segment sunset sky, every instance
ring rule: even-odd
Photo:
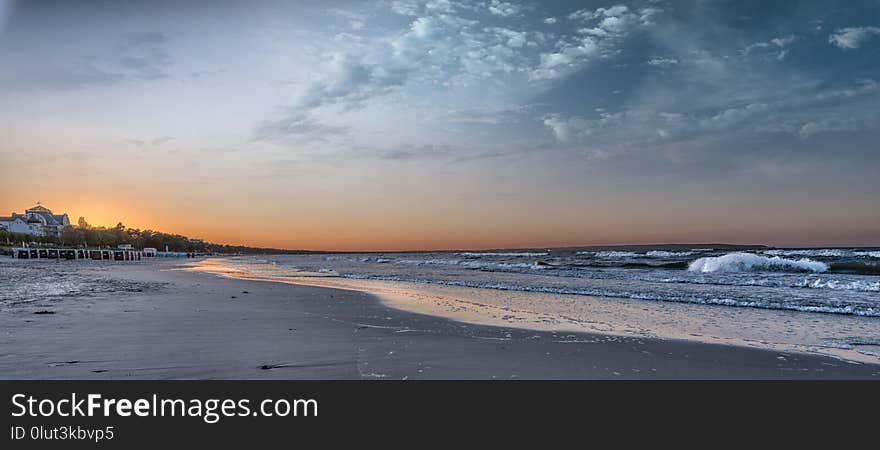
[[[22,211],[37,202],[96,224],[152,228],[218,242],[289,248],[357,250],[530,247],[669,242],[759,243],[783,246],[880,245],[880,3],[876,1],[453,1],[80,1],[0,1],[0,215]]]

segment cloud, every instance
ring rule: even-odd
[[[750,45],[741,51],[742,56],[748,56],[752,54],[770,55],[781,62],[788,54],[788,47],[793,43],[798,40],[798,37],[794,35],[787,35],[785,36],[780,36],[772,39],[768,42],[757,42]]]
[[[531,71],[530,78],[534,80],[544,80],[557,78],[582,68],[585,63],[612,50],[613,44],[625,37],[633,30],[651,25],[653,17],[663,11],[657,8],[644,8],[635,12],[625,5],[618,5],[608,8],[599,8],[594,10],[584,9],[576,11],[568,15],[568,19],[581,24],[576,34],[563,37],[559,42],[556,51],[541,53],[539,65]]]
[[[450,154],[450,148],[446,145],[429,144],[416,147],[409,147],[402,149],[393,150],[384,152],[379,155],[381,159],[396,161],[406,161],[418,159],[441,157]]]
[[[851,132],[869,129],[875,129],[880,127],[880,114],[870,114],[865,117],[854,117],[847,115],[840,117],[824,117],[804,123],[798,127],[796,133],[803,138],[808,138],[818,134],[836,132]]]
[[[281,142],[307,143],[315,141],[326,141],[345,134],[347,129],[343,127],[325,125],[314,118],[295,111],[291,111],[279,118],[259,123],[254,134],[254,140],[263,140]]]
[[[418,2],[413,1],[409,0],[394,0],[390,2],[390,9],[394,12],[401,15],[408,16],[414,16],[419,13],[420,9]]]
[[[829,36],[828,42],[842,49],[847,50],[858,49],[864,43],[876,35],[880,35],[880,27],[868,26],[870,27],[854,27],[838,29]]]
[[[647,64],[653,66],[663,68],[668,68],[678,64],[679,60],[675,58],[658,57],[654,57],[647,61]]]
[[[521,11],[521,7],[513,3],[506,2],[498,0],[492,0],[488,7],[489,12],[497,16],[505,17],[509,17],[518,15]]]
[[[446,2],[428,2],[427,4],[415,3],[393,3],[392,8],[414,14],[407,28],[389,36],[376,36],[360,45],[333,53],[325,64],[315,68],[315,79],[299,92],[297,107],[305,111],[333,105],[345,108],[359,107],[367,100],[398,91],[408,84],[424,84],[430,86],[468,84],[473,80],[486,79],[499,73],[527,72],[529,65],[529,52],[526,47],[535,46],[544,36],[538,32],[521,31],[503,27],[479,27],[480,21],[461,15],[449,13],[461,7],[456,3]]]
[[[37,89],[64,90],[82,89],[95,86],[108,85],[129,81],[150,81],[170,77],[168,71],[173,61],[166,49],[168,39],[166,35],[156,32],[126,33],[115,43],[94,54],[70,56],[65,55],[41,65],[20,68],[7,72],[5,84],[9,87]]]
[[[496,27],[489,30],[495,32],[501,39],[506,40],[506,44],[508,47],[519,48],[523,47],[527,42],[527,32],[516,31],[505,28]]]
[[[292,137],[298,140],[330,139],[337,132],[372,133],[386,125],[372,120],[353,122],[349,130],[322,124],[322,119],[341,114],[369,118],[374,109],[406,121],[407,138],[427,143],[446,129],[466,130],[475,141],[497,137],[503,128],[524,124],[508,142],[514,146],[547,145],[548,133],[557,144],[604,146],[608,149],[688,141],[714,136],[733,136],[778,131],[807,140],[822,129],[856,129],[822,122],[822,116],[870,94],[873,84],[852,82],[860,75],[852,72],[850,79],[825,79],[799,63],[809,52],[788,53],[799,46],[822,45],[825,37],[803,28],[779,26],[774,36],[748,25],[721,25],[710,15],[696,19],[678,10],[622,4],[571,11],[541,11],[523,16],[522,10],[502,10],[507,2],[484,3],[477,6],[451,1],[386,2],[405,24],[397,29],[378,28],[356,33],[358,39],[331,44],[325,62],[313,66],[311,80],[299,86],[289,115],[259,124],[263,135]],[[544,106],[515,114],[492,114],[491,109],[525,100]],[[384,152],[381,157],[400,160],[414,157],[410,148]],[[463,113],[462,105],[483,101],[488,112]],[[861,129],[871,128],[870,121],[861,120]],[[769,58],[781,61],[771,65],[763,63]],[[518,14],[517,20],[501,20]]]
[[[125,36],[120,46],[119,53],[115,58],[109,57],[106,61],[112,71],[116,67],[127,76],[134,79],[150,80],[167,77],[166,69],[171,66],[172,60],[165,48],[167,38],[164,34],[156,32],[144,32],[142,33],[131,33]]]
[[[542,117],[543,124],[551,130],[556,140],[562,143],[569,143],[576,139],[580,139],[590,134],[592,127],[588,121],[579,117],[567,117],[561,114],[549,114]]]
[[[809,96],[760,101],[688,112],[662,111],[646,108],[625,110],[613,113],[601,112],[594,118],[557,113],[547,114],[540,119],[559,144],[579,144],[640,146],[666,142],[680,142],[708,135],[722,135],[735,132],[756,133],[774,133],[781,132],[802,138],[807,138],[820,133],[832,131],[841,132],[880,129],[880,115],[871,109],[864,111],[849,107],[848,102],[858,102],[877,95],[880,84],[872,80],[863,80],[851,86],[834,89],[821,90]]]
[[[407,64],[393,61],[387,61],[382,64],[369,62],[362,58],[346,54],[335,54],[330,64],[329,69],[320,80],[310,85],[301,96],[297,106],[306,109],[313,109],[329,104],[345,102],[350,106],[366,99],[385,94],[402,85],[409,74],[414,68]],[[427,33],[423,28],[418,32],[414,24],[414,33]]]
[[[151,142],[152,145],[156,146],[161,145],[170,141],[174,139],[173,137],[169,136],[159,136],[161,137],[154,138]]]
[[[629,12],[629,8],[624,5],[616,5],[609,8],[597,8],[596,10],[582,9],[574,12],[568,15],[568,18],[572,20],[590,20],[605,17],[610,17],[615,18],[623,16]]]
[[[485,108],[477,108],[458,110],[453,110],[439,114],[436,119],[444,122],[458,124],[476,124],[497,125],[502,123],[511,122],[521,119],[527,115],[529,107],[517,106],[507,106],[507,107]]]

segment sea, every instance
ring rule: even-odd
[[[229,276],[316,285],[373,292],[383,298],[393,307],[481,324],[680,339],[832,354],[853,361],[880,362],[880,248],[765,248],[737,249],[706,246],[664,248],[571,249],[238,256],[212,259],[198,264],[199,269]]]
[[[304,272],[328,276],[354,279],[396,281],[500,290],[625,298],[649,301],[693,303],[719,306],[776,309],[880,317],[880,249],[780,249],[728,252],[705,247],[677,251],[660,250],[632,251],[518,251],[269,256],[239,258],[238,262],[247,262],[253,265],[266,264],[289,270],[293,274]]]

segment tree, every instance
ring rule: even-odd
[[[80,216],[78,220],[78,228],[85,230],[87,230],[91,228],[91,227],[88,223],[85,218],[85,217]]]

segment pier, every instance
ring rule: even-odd
[[[12,248],[12,258],[21,259],[71,260],[123,261],[141,261],[145,259],[174,257],[179,258],[191,258],[198,255],[194,253],[165,251],[157,253],[156,249],[148,248],[140,250],[128,247],[115,249],[80,249],[58,248]]]
[[[38,259],[61,260],[94,260],[117,261],[141,261],[143,258],[150,257],[145,255],[143,251],[131,249],[76,249],[54,248],[14,248],[12,253],[14,258],[21,259]]]

